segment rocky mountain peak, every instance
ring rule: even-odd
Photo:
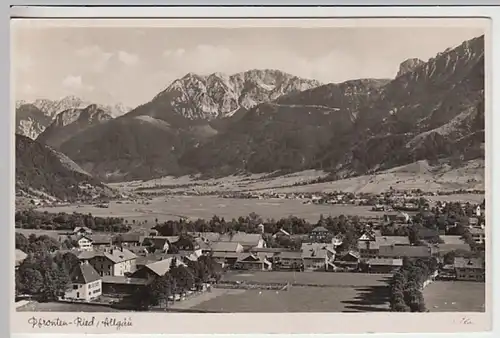
[[[318,81],[300,78],[277,70],[267,69],[255,69],[231,75],[221,73],[214,73],[207,76],[190,73],[174,81],[163,91],[156,96],[147,108],[141,107],[141,115],[152,114],[161,119],[167,120],[172,116],[156,116],[160,110],[152,106],[162,106],[161,110],[166,111],[165,107],[169,106],[168,112],[189,120],[203,120],[207,121],[232,116],[236,111],[247,110],[258,104],[271,101],[283,95],[312,88],[321,85]]]
[[[425,64],[425,62],[417,58],[411,58],[404,61],[400,64],[398,73],[397,73],[396,77],[399,77],[409,72],[413,71],[420,66],[424,64]]]

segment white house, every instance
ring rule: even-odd
[[[65,293],[64,298],[77,300],[90,301],[99,297],[102,293],[102,282],[98,273],[88,262],[84,261],[74,267],[70,274],[70,280],[71,284],[69,288]]]
[[[107,248],[102,251],[96,251],[85,253],[79,256],[79,260],[84,260],[90,263],[100,276],[123,276],[127,273],[133,273],[136,269],[136,260],[137,256],[129,250],[122,248]]]
[[[93,242],[91,238],[87,236],[80,236],[77,240],[78,245],[78,249],[84,251],[92,251],[93,249]]]

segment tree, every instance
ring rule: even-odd
[[[68,275],[72,270],[75,266],[79,264],[79,260],[77,256],[70,252],[67,252],[63,254],[57,253],[55,257],[54,258],[54,262],[60,267],[64,268]]]
[[[23,251],[26,252],[28,247],[29,243],[28,239],[22,234],[16,232],[15,237],[15,248]]]
[[[38,294],[41,290],[44,282],[42,274],[37,270],[32,267],[24,266],[22,264],[16,274],[16,290],[18,294],[27,294],[34,295]]]

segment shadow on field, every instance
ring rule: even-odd
[[[346,304],[344,312],[384,312],[388,311],[388,305],[390,297],[390,292],[389,285],[380,285],[376,286],[362,287],[355,289],[356,295],[353,300],[346,301],[342,301],[343,304]],[[384,281],[389,281],[389,278],[384,278]]]

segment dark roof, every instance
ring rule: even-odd
[[[277,254],[277,257],[281,258],[294,259],[301,259],[302,257],[302,252],[298,251],[284,251]]]
[[[82,263],[75,266],[72,271],[70,275],[71,283],[86,284],[102,279],[97,272],[90,264],[86,263]]]
[[[438,244],[437,246],[440,254],[443,254],[451,251],[460,250],[467,251],[471,251],[470,245],[468,244],[463,243],[461,244]]]
[[[103,244],[111,244],[112,242],[112,236],[110,235],[99,235],[93,234],[95,235],[90,236],[91,240],[92,240],[93,244],[98,244],[96,245]]]
[[[422,246],[400,245],[383,245],[385,246],[380,246],[379,251],[379,255],[382,257],[430,257],[433,252],[432,248],[427,246]]]
[[[141,242],[143,235],[140,233],[125,233],[123,234],[117,235],[117,237],[120,237],[123,243],[124,242]]]
[[[147,279],[139,278],[130,278],[123,276],[103,276],[102,279],[102,283],[105,284],[117,284],[138,285],[147,285],[149,281]]]
[[[376,236],[374,241],[369,241],[369,248],[372,249],[378,249],[382,246],[393,245],[409,245],[409,238],[405,236]],[[366,249],[368,248],[368,244],[364,241],[358,241],[358,245],[359,249]]]

